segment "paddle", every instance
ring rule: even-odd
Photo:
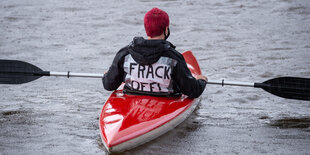
[[[278,78],[271,79],[261,83],[257,83],[237,82],[221,80],[217,81],[213,80],[209,80],[207,84],[215,84],[225,86],[223,85],[239,86],[250,87],[261,88],[270,93],[284,98],[310,101],[310,78],[288,77],[280,77]],[[0,60],[0,84],[20,84],[30,82],[35,80],[43,76],[54,76],[75,77],[103,78],[103,74],[82,73],[64,72],[58,72],[44,71],[38,67],[26,62],[15,60]]]
[[[250,87],[261,88],[270,93],[277,96],[290,99],[305,100],[310,101],[310,80],[309,78],[289,77],[278,77],[280,78],[276,78],[268,80],[262,83],[251,83],[241,82],[225,81],[224,79],[220,81],[216,81],[210,80],[209,79],[208,84],[215,84],[225,86],[223,85],[239,86]]]
[[[73,77],[81,77],[98,78],[102,78],[104,74],[83,73],[73,73],[69,71],[67,72],[60,72],[44,71],[38,67],[26,62],[15,60],[4,60],[0,59],[0,84],[21,84],[33,81],[43,76],[54,76]]]

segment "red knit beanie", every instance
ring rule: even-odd
[[[152,37],[161,35],[165,30],[166,27],[169,27],[169,18],[168,14],[164,11],[160,9],[156,8],[153,8],[145,14],[144,19],[144,25],[147,36]]]

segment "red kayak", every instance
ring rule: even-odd
[[[100,127],[102,141],[106,148],[110,152],[119,152],[130,149],[156,138],[172,129],[186,119],[196,107],[200,99],[190,99],[183,95],[180,97],[161,97],[129,95],[123,94],[122,91],[123,85],[118,90],[114,91],[103,106],[99,121],[99,129]],[[183,55],[189,68],[193,75],[197,75],[201,74],[200,68],[196,60],[191,51],[183,52]]]

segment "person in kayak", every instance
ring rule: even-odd
[[[158,96],[178,96],[182,93],[191,98],[196,98],[200,96],[204,90],[207,83],[207,77],[200,75],[194,78],[188,68],[183,56],[179,52],[175,50],[176,47],[166,39],[170,36],[169,23],[169,15],[164,11],[157,8],[153,8],[144,15],[144,27],[148,37],[146,40],[142,37],[135,37],[131,43],[120,50],[116,55],[111,66],[102,79],[103,85],[106,90],[115,90],[124,82],[123,92],[129,94],[136,94]]]

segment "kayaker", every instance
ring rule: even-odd
[[[204,90],[207,83],[207,77],[202,75],[197,76],[196,78],[192,76],[181,53],[175,50],[175,46],[166,40],[170,36],[169,23],[169,15],[164,11],[157,8],[153,8],[144,15],[144,27],[148,37],[146,40],[142,37],[135,37],[131,43],[120,50],[116,55],[111,66],[102,79],[104,88],[109,91],[117,89],[123,81],[125,83],[123,93],[160,96],[171,96],[184,94],[192,98],[196,98],[200,96]]]

